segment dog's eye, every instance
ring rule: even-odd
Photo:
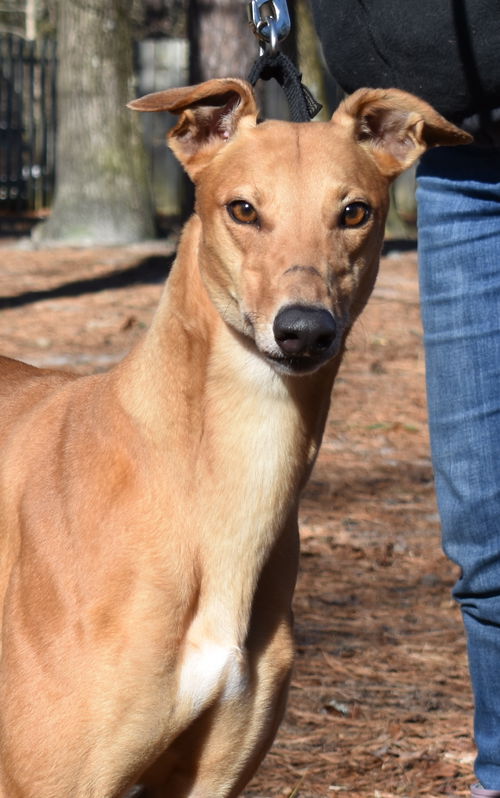
[[[343,210],[341,216],[341,224],[343,227],[354,228],[362,226],[369,218],[371,210],[369,206],[366,203],[357,201],[359,202],[353,202],[347,205]]]
[[[236,200],[229,203],[227,207],[228,212],[232,219],[238,223],[243,224],[258,224],[259,218],[256,210],[249,202],[242,200]]]

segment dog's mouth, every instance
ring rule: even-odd
[[[266,359],[277,372],[281,374],[300,376],[310,374],[316,371],[332,359],[337,352],[337,347],[334,347],[332,351],[319,356],[291,355],[277,355],[265,353]]]

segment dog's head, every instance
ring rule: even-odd
[[[330,122],[300,124],[275,121],[258,122],[258,111],[251,85],[237,79],[219,79],[195,86],[154,93],[129,104],[140,111],[169,111],[179,115],[179,122],[169,134],[169,145],[196,185],[196,210],[202,222],[200,265],[208,292],[226,323],[253,341],[261,354],[279,371],[293,375],[316,370],[339,352],[345,335],[366,302],[375,281],[389,200],[389,183],[431,146],[467,143],[471,138],[439,115],[426,103],[400,90],[360,89],[339,106]]]

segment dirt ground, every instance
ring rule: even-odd
[[[440,553],[438,516],[435,503],[427,433],[422,342],[417,290],[416,253],[393,253],[383,259],[379,280],[369,307],[351,335],[349,349],[336,384],[322,452],[301,504],[302,558],[295,601],[297,660],[285,719],[273,748],[245,793],[246,798],[306,798],[341,795],[387,798],[394,796],[466,796],[472,779],[471,704],[461,620],[449,593],[456,572]],[[69,368],[85,373],[106,369],[119,360],[149,325],[175,243],[173,239],[121,249],[31,251],[15,240],[0,244],[0,352],[42,366]]]

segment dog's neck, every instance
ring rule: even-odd
[[[200,272],[203,249],[200,220],[194,214],[183,232],[177,257],[165,287],[157,313],[145,338],[117,370],[122,402],[137,422],[161,443],[163,437],[166,444],[171,435],[184,436],[187,450],[198,461],[210,458],[212,448],[221,453],[220,437],[235,432],[240,438],[247,418],[254,437],[260,425],[255,423],[255,414],[262,420],[272,417],[274,424],[288,423],[287,414],[293,415],[301,443],[293,436],[293,448],[300,451],[305,464],[314,457],[321,437],[329,405],[331,387],[342,356],[313,374],[298,377],[278,375],[257,351],[254,344],[225,323],[209,297]],[[218,430],[217,419],[223,415],[225,424]],[[315,454],[305,453],[311,446]]]
[[[178,256],[168,279],[159,309],[146,338],[118,370],[122,403],[135,418],[156,451],[161,451],[168,462],[171,452],[182,450],[183,456],[169,473],[177,476],[168,488],[171,493],[182,485],[179,500],[187,533],[200,553],[203,573],[201,591],[218,599],[198,597],[198,604],[211,608],[211,618],[203,618],[204,635],[217,637],[221,628],[231,628],[236,614],[242,622],[228,634],[241,645],[257,580],[266,556],[296,512],[300,490],[306,482],[319,447],[328,410],[331,386],[339,363],[332,363],[314,374],[299,378],[279,376],[245,339],[226,325],[211,302],[200,274],[201,231],[199,219],[194,216],[183,233]],[[204,528],[210,529],[210,538],[204,539]],[[232,581],[237,563],[238,581]],[[221,598],[221,580],[227,588]],[[204,523],[208,512],[211,521]]]

